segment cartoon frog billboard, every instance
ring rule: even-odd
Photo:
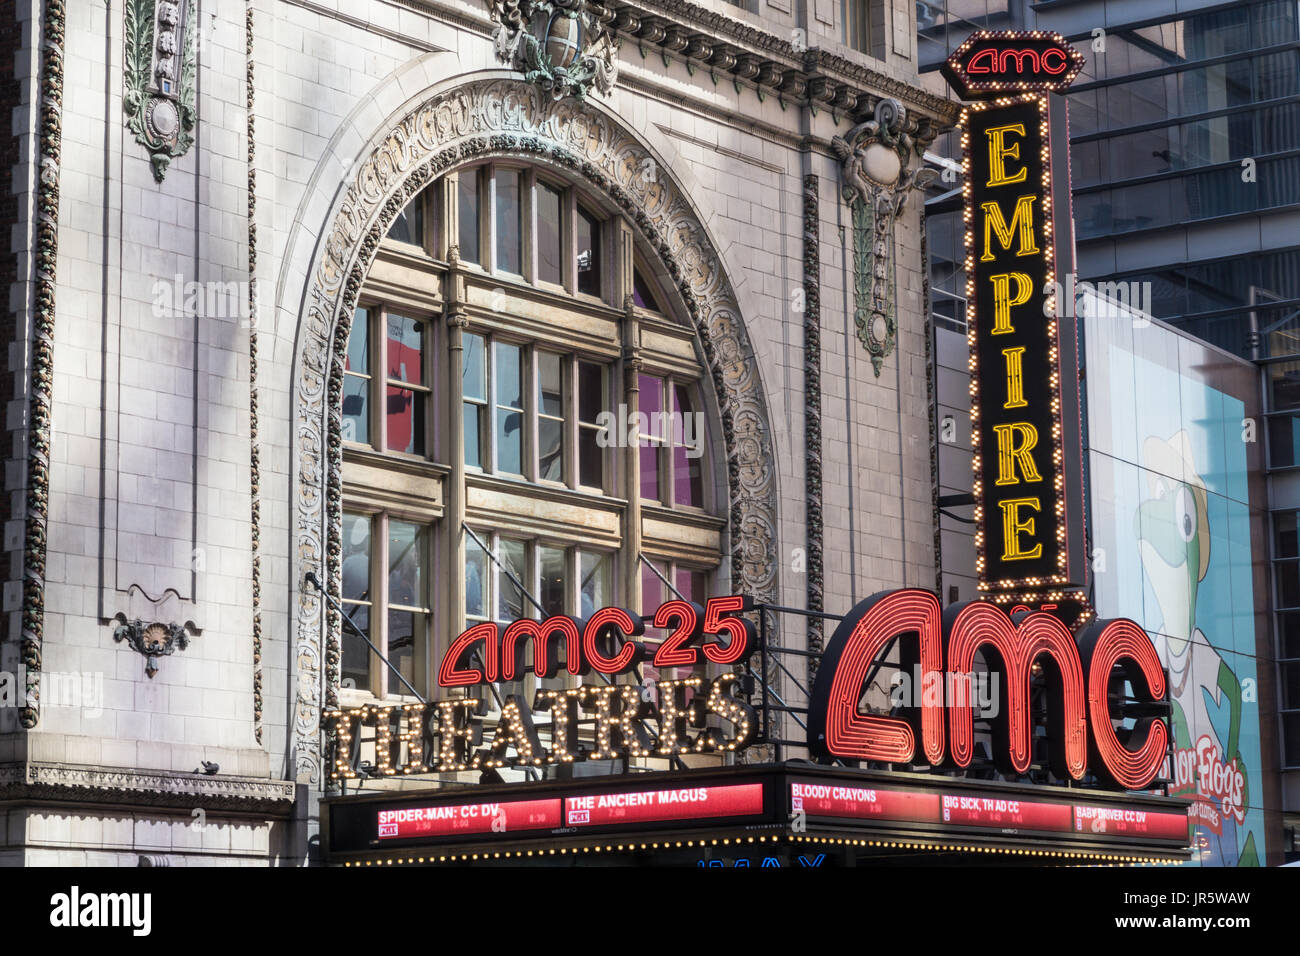
[[[1262,775],[1257,678],[1256,620],[1253,593],[1244,401],[1206,385],[1192,357],[1200,353],[1163,326],[1139,323],[1136,328],[1092,330],[1088,349],[1089,465],[1095,603],[1100,617],[1128,616],[1144,624],[1169,672],[1173,753],[1167,773],[1171,794],[1190,799],[1189,832],[1193,863],[1228,866],[1262,864],[1265,855]]]

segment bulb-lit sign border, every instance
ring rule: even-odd
[[[506,694],[490,741],[483,747],[489,700],[480,696],[455,697],[423,703],[365,704],[327,711],[322,715],[333,739],[332,779],[377,778],[569,764],[585,761],[732,753],[744,750],[755,738],[759,719],[743,694],[743,678],[730,671],[708,679],[678,671],[701,666],[727,667],[747,661],[756,649],[756,628],[743,614],[752,609],[752,601],[741,594],[710,598],[704,606],[682,599],[665,602],[648,619],[668,634],[655,649],[636,639],[646,632],[642,616],[618,607],[601,608],[584,620],[559,614],[542,620],[519,619],[503,627],[491,621],[471,626],[453,641],[438,668],[438,684],[447,690],[522,680],[529,674],[540,679],[602,675],[605,682],[537,690],[530,705],[520,694]],[[653,694],[638,684],[613,682],[619,675],[634,674],[643,662],[678,675],[656,681]],[[373,732],[375,763],[362,774],[360,742],[365,732]],[[549,745],[544,747],[533,718],[539,712],[550,714]],[[591,746],[579,740],[578,726],[587,720],[595,726]]]
[[[1076,600],[1088,577],[1083,525],[1083,482],[1076,329],[1072,302],[1060,302],[1055,294],[1060,267],[1074,268],[1064,102],[1047,94],[1026,93],[968,105],[961,120],[965,175],[963,182],[968,339],[971,377],[971,429],[976,559],[980,590],[1005,603]]]
[[[969,100],[1005,93],[1036,91],[1060,92],[1069,87],[1085,65],[1084,56],[1060,34],[1046,31],[989,31],[979,30],[968,37],[941,66],[941,71],[963,99]]]

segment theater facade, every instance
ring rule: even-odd
[[[923,205],[928,146],[963,115],[957,99],[922,89],[916,74],[914,4],[900,1],[382,0],[359,6],[331,0],[139,0],[89,11],[46,0],[6,39],[27,81],[4,89],[22,133],[11,152],[11,235],[3,641],[0,645],[0,861],[16,865],[368,865],[551,862],[783,866],[902,862],[1178,862],[1188,858],[1187,800],[1169,794],[1166,674],[1140,627],[1095,621],[1063,562],[1020,580],[1001,602],[939,591],[938,435]],[[1007,518],[1013,556],[1038,533],[1064,543],[1078,514],[1045,498]],[[1008,434],[1012,473],[1031,451],[1024,431]],[[1082,496],[1066,460],[1048,485]],[[1030,399],[1069,424],[1029,372]],[[1039,162],[1005,144],[994,163]]]

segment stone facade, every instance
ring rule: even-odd
[[[304,575],[337,575],[339,356],[356,293],[388,223],[419,185],[475,156],[544,156],[615,201],[679,287],[696,326],[727,435],[729,584],[767,601],[840,613],[876,590],[935,582],[932,434],[920,203],[903,204],[892,233],[896,345],[877,373],[855,327],[853,222],[840,155],[833,146],[887,98],[899,101],[913,169],[926,142],[956,119],[952,105],[918,88],[910,2],[870,2],[872,56],[841,45],[841,5],[824,0],[760,0],[748,10],[715,0],[639,0],[596,9],[619,40],[613,89],[555,101],[494,56],[492,6],[475,2],[291,0],[180,4],[193,33],[194,87],[178,101],[196,117],[192,144],[159,166],[130,129],[127,25],[122,5],[77,7],[19,0],[13,42],[21,81],[7,96],[20,137],[11,174],[17,196],[7,352],[15,386],[7,405],[4,625],[0,669],[12,677],[0,716],[1,862],[177,865],[295,863],[307,859],[314,804],[322,791],[320,713],[337,688],[336,629]],[[812,633],[802,622],[781,622],[780,640],[802,648]],[[166,0],[126,0],[134,15],[165,16]],[[805,346],[818,349],[820,383],[805,387]],[[653,191],[629,176],[647,160],[658,170]],[[808,533],[810,494],[821,512],[816,535]],[[137,619],[158,643],[123,633]]]

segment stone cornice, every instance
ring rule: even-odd
[[[881,95],[897,98],[913,113],[920,111],[938,130],[957,122],[960,105],[888,74],[820,48],[798,50],[790,40],[686,0],[609,0],[607,6],[615,13],[614,28],[633,44],[662,46],[666,55],[676,56],[697,67],[717,73],[731,73],[737,81],[747,82],[797,102],[842,111],[856,118],[869,116]]]
[[[106,804],[190,811],[197,807],[206,811],[221,810],[285,817],[289,816],[295,797],[295,785],[289,781],[260,778],[29,762],[24,764],[0,765],[0,801],[42,801],[83,804]]]
[[[664,55],[682,60],[692,67],[783,97],[786,101],[839,111],[857,120],[870,117],[880,97],[893,97],[907,106],[911,125],[926,119],[938,132],[957,123],[961,105],[890,74],[822,48],[798,50],[790,39],[686,0],[608,0],[604,5],[613,16],[611,29],[636,47],[658,47]],[[491,30],[491,22],[471,11],[440,0],[396,0],[400,5],[486,33]],[[923,129],[908,129],[928,140]]]

